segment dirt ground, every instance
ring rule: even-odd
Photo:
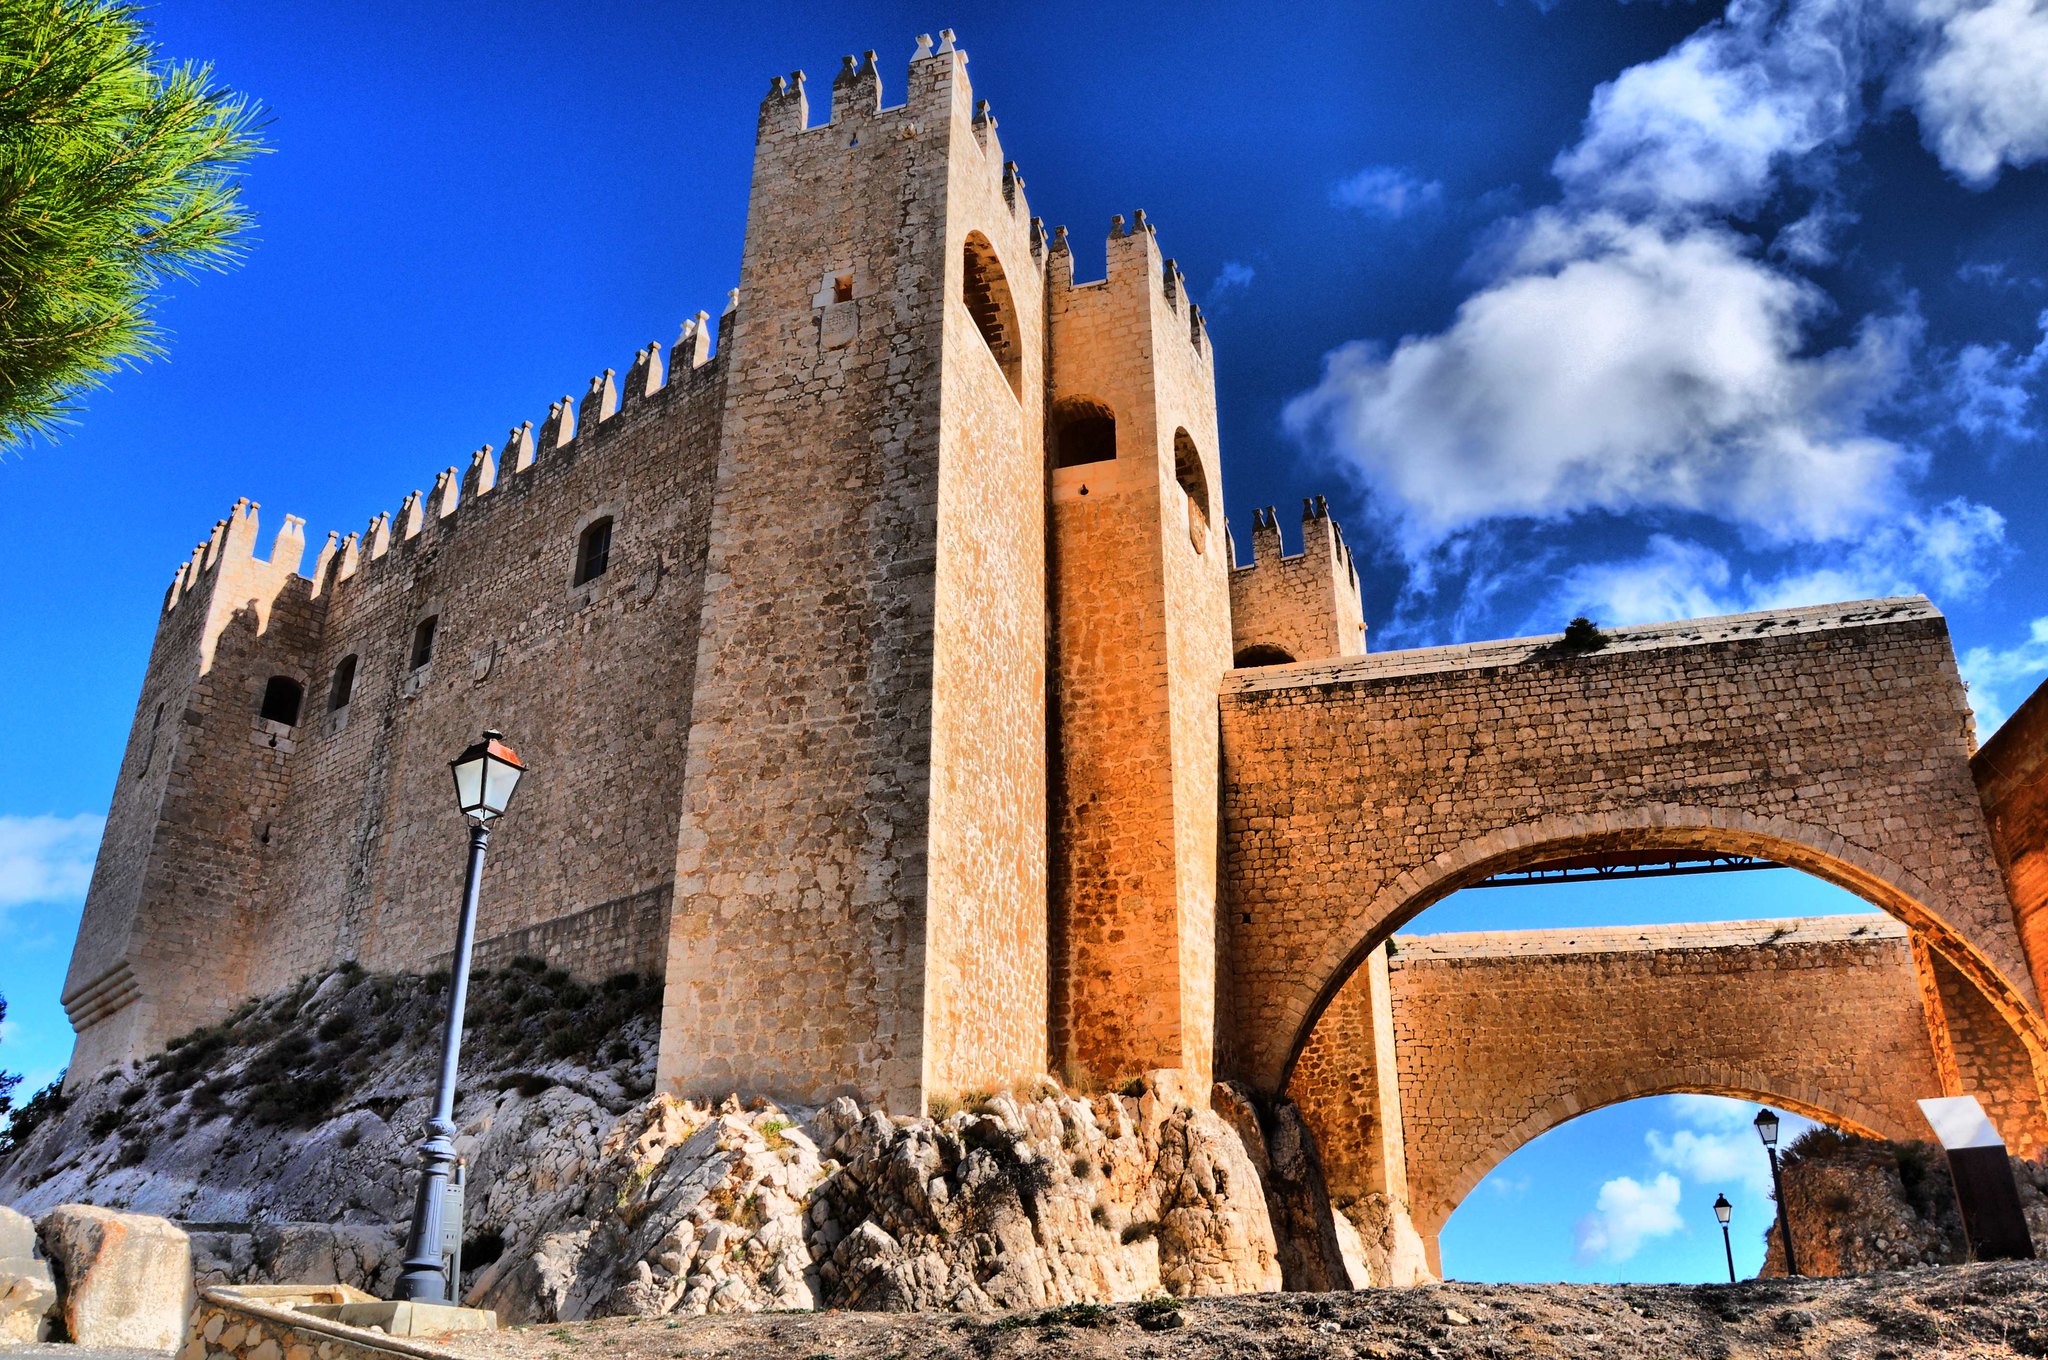
[[[668,1319],[611,1319],[450,1338],[443,1344],[468,1360],[1007,1360],[1135,1356],[1150,1360],[1352,1360],[1440,1360],[1451,1357],[1858,1357],[1864,1360],[1922,1360],[1927,1357],[2048,1356],[2048,1264],[2030,1262],[1931,1268],[1844,1280],[1757,1281],[1721,1286],[1450,1285],[1353,1293],[1272,1295],[1100,1307],[1085,1305],[1003,1315],[792,1313]]]

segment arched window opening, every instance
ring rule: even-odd
[[[1069,397],[1061,400],[1054,406],[1053,427],[1055,451],[1054,467],[1063,468],[1114,460],[1116,456],[1116,421],[1112,409],[1104,403],[1085,397]]]
[[[356,655],[352,654],[343,658],[335,667],[330,688],[328,711],[335,712],[348,705],[351,700],[358,659]]]
[[[1014,303],[1004,270],[987,238],[978,232],[968,235],[964,246],[963,301],[1013,393],[1021,397],[1022,375],[1022,349]]]
[[[1174,444],[1175,476],[1186,502],[1190,542],[1198,554],[1205,551],[1210,514],[1208,484],[1203,463],[1192,439],[1184,428],[1176,431]]]
[[[603,575],[607,569],[612,540],[613,520],[607,516],[595,521],[583,530],[579,543],[573,584],[580,586]]]
[[[141,764],[137,772],[137,779],[146,774],[152,764],[165,706],[160,702],[156,707]]]
[[[273,676],[267,682],[260,710],[260,717],[266,721],[276,722],[289,727],[297,725],[303,700],[303,686],[297,681],[285,676]]]
[[[1237,652],[1233,663],[1236,668],[1249,668],[1293,663],[1297,659],[1281,647],[1268,644],[1254,644]]]
[[[413,671],[425,666],[432,660],[437,630],[437,616],[430,616],[421,620],[416,626],[413,637],[410,666]]]

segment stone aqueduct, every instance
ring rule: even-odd
[[[528,423],[345,538],[333,534],[302,576],[303,526],[288,515],[266,561],[247,500],[181,565],[165,603],[66,985],[79,1080],[342,959],[400,969],[442,928],[461,873],[443,762],[485,726],[504,726],[540,771],[492,861],[481,957],[534,952],[591,977],[631,968],[666,975],[658,1080],[690,1096],[753,1091],[804,1104],[849,1092],[900,1114],[1052,1070],[1109,1084],[1160,1067],[1295,1098],[1318,1137],[1342,1207],[1410,1200],[1426,1234],[1513,1142],[1598,1103],[1662,1089],[1751,1094],[1882,1133],[1915,1131],[1901,1094],[1977,1093],[2021,1151],[2048,1150],[2040,1077],[2048,1043],[2048,698],[2038,694],[1979,752],[1943,618],[1920,597],[1632,628],[1589,650],[1550,637],[1367,655],[1357,571],[1322,503],[1305,508],[1301,551],[1285,554],[1272,510],[1256,515],[1243,565],[1223,525],[1213,352],[1201,314],[1143,212],[1111,225],[1103,280],[1079,281],[1065,231],[1036,218],[951,34],[917,47],[901,103],[886,103],[874,56],[845,60],[820,123],[798,71],[763,100],[739,286],[725,309]],[[1900,929],[1850,941],[1805,924],[1778,938],[1533,941],[1384,948],[1408,919],[1452,893],[1507,871],[1740,855],[1812,872],[1883,907]],[[1756,1059],[1758,1019],[1807,1036],[1790,1068]],[[1775,1008],[1760,1018],[1728,1010],[1731,977]]]

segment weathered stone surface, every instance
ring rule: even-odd
[[[62,1205],[43,1216],[38,1225],[40,1242],[61,1283],[61,1313],[67,1338],[82,1345],[169,1350],[180,1342],[194,1296],[192,1255],[186,1233],[168,1221],[144,1215],[122,1213],[87,1205]]]
[[[26,1256],[0,1255],[0,1341],[31,1342],[48,1339],[51,1319],[56,1315],[57,1293],[53,1273],[47,1261]]]

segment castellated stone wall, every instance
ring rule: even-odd
[[[1971,760],[1994,844],[2008,886],[2021,938],[2034,965],[2037,988],[2048,994],[2048,685],[2042,686],[2011,715]]]
[[[1255,511],[1251,563],[1231,568],[1230,579],[1234,658],[1238,666],[1258,666],[1360,655],[1366,652],[1366,631],[1359,581],[1349,548],[1321,496],[1304,502],[1302,521],[1303,551],[1287,556],[1275,507]]]
[[[801,79],[773,90],[762,106],[710,549],[698,689],[684,790],[660,1075],[663,1086],[709,1097],[738,1088],[811,1103],[847,1092],[916,1115],[933,1085],[995,1084],[1045,1067],[1043,285],[1020,185],[1004,170],[992,123],[975,118],[962,55],[949,42],[912,60],[906,103],[884,110],[872,55],[835,81],[831,122],[811,127]],[[991,340],[964,300],[971,258]]]
[[[1886,917],[1845,917],[1712,924],[1398,937],[1389,977],[1411,1209],[1419,1231],[1431,1237],[1481,1178],[1517,1147],[1576,1115],[1638,1096],[1683,1091],[1744,1096],[1881,1138],[1926,1138],[1916,1099],[1943,1094],[1903,927]]]
[[[658,344],[641,352],[622,393],[611,372],[595,380],[578,429],[576,403],[565,397],[535,444],[530,428],[515,428],[502,467],[487,449],[357,535],[327,544],[309,577],[297,575],[303,541],[291,520],[267,562],[254,557],[255,508],[241,506],[179,576],[160,627],[66,991],[81,1035],[74,1072],[141,1053],[255,995],[348,958],[380,970],[429,968],[451,948],[466,845],[446,763],[490,724],[508,731],[533,769],[489,858],[478,929],[484,958],[532,951],[589,976],[662,967],[723,369],[708,358],[709,325],[700,316],[665,368]],[[573,582],[582,530],[604,516],[613,521],[607,570],[582,586]],[[263,722],[259,711],[273,676],[303,686],[297,723]],[[414,667],[415,631],[424,618],[436,620],[430,660]],[[353,682],[337,689],[337,669],[352,656]]]
[[[1810,871],[1861,894],[1909,924],[1982,995],[2037,1056],[2041,1028],[2026,960],[1986,833],[1969,762],[1968,713],[1942,618],[1919,597],[1660,625],[1616,633],[1603,651],[1572,653],[1557,639],[1527,639],[1235,672],[1224,681],[1225,836],[1236,1050],[1249,1078],[1280,1090],[1312,1023],[1366,953],[1430,903],[1493,874],[1569,855],[1658,850],[1751,854]]]

